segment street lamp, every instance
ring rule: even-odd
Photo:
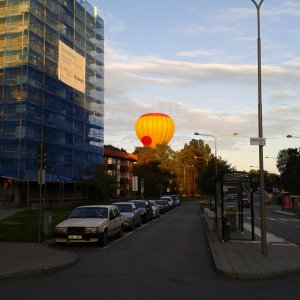
[[[215,175],[216,177],[218,172],[217,169],[217,137],[216,137],[212,135],[199,133],[197,132],[195,132],[194,135],[201,136],[212,137],[214,139],[215,155]]]
[[[251,0],[254,4],[256,8],[257,12],[257,54],[258,76],[258,116],[259,138],[261,139],[263,138],[262,115],[262,95],[261,72],[261,49],[260,26],[260,8],[264,0],[261,0],[258,4],[255,0]],[[260,192],[261,190],[260,197],[260,206],[261,228],[261,250],[262,254],[267,254],[266,230],[266,225],[265,202],[264,195],[263,191],[265,190],[264,176],[263,157],[263,145],[259,145],[259,161],[260,171],[259,178]]]
[[[217,166],[217,138],[219,138],[213,135],[206,134],[195,132],[194,135],[201,136],[212,137],[214,140],[215,156],[215,175],[216,177],[218,173]],[[230,135],[220,135],[223,136],[238,136],[238,132],[234,132]]]
[[[290,138],[300,138],[299,136],[286,135],[288,136],[285,137]]]
[[[203,156],[194,156],[195,161],[197,159],[203,159],[207,161],[205,162],[208,162],[208,158],[207,158]]]

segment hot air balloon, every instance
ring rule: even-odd
[[[165,114],[161,113],[148,113],[139,117],[135,125],[135,130],[138,137],[144,146],[149,146],[153,148],[158,144],[168,143],[171,139],[174,133],[175,126],[173,121],[171,117]]]

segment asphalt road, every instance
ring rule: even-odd
[[[300,246],[300,217],[289,213],[289,212],[282,213],[277,212],[270,208],[266,207],[266,223],[267,231],[285,239],[286,240],[299,246]],[[255,208],[255,226],[260,227],[260,218],[259,220],[260,213],[259,209]]]
[[[242,281],[224,278],[218,275],[215,271],[202,223],[201,218],[198,214],[199,204],[194,202],[184,204],[165,215],[119,240],[111,240],[107,248],[100,248],[92,246],[78,246],[66,247],[63,251],[72,251],[79,255],[79,262],[69,269],[56,273],[31,278],[4,280],[0,281],[0,300],[30,299],[42,300],[71,299],[95,299],[99,300],[114,299],[146,299],[156,300],[163,299],[180,299],[184,300],[195,299],[259,299],[272,298],[272,300],[285,298],[294,299],[300,299],[299,276],[293,276],[274,280]]]

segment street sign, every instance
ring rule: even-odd
[[[45,169],[38,169],[38,184],[41,185],[45,185]]]
[[[138,176],[132,176],[132,190],[133,192],[137,192],[138,190]]]
[[[250,138],[250,145],[254,145],[265,146],[266,144],[266,139],[264,138]]]

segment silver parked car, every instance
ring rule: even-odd
[[[148,200],[131,200],[128,202],[133,203],[134,203],[136,207],[140,210],[142,217],[142,221],[143,223],[147,223],[147,222],[152,220],[153,219],[153,215],[152,208]]]
[[[132,230],[134,230],[137,226],[141,226],[141,221],[142,223],[141,217],[141,213],[137,208],[134,203],[128,202],[115,202],[117,203],[113,203],[113,205],[117,206],[120,211],[121,215],[124,217],[125,227],[129,228]]]
[[[163,196],[159,199],[161,200],[165,200],[167,201],[169,205],[169,209],[171,209],[175,207],[175,203],[172,197],[173,196],[165,195],[167,196]]]
[[[149,200],[150,206],[151,204],[153,214],[153,218],[158,218],[160,215],[160,209],[159,207],[154,200]]]
[[[167,201],[165,200],[153,200],[155,201],[157,206],[158,206],[160,210],[160,214],[164,214],[165,213],[169,210],[169,206]]]
[[[124,223],[124,219],[116,206],[112,205],[87,205],[75,208],[67,219],[60,223],[55,227],[54,234],[55,242],[63,244],[68,243],[83,242],[88,243],[97,242],[102,246],[106,246],[108,237],[117,234],[118,236],[122,235]]]

